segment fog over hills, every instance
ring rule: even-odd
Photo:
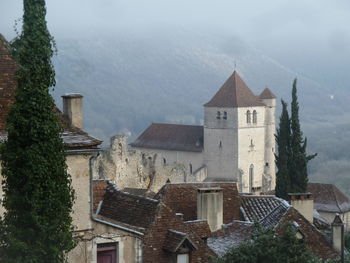
[[[308,137],[311,152],[318,152],[319,156],[311,163],[311,180],[336,183],[348,192],[349,185],[350,154],[347,154],[350,143],[349,135],[350,121],[347,116],[350,111],[349,93],[339,85],[336,90],[325,82],[318,82],[282,65],[234,35],[229,36],[218,32],[210,35],[188,30],[175,30],[167,33],[143,34],[122,33],[107,36],[98,34],[81,37],[56,38],[59,52],[55,60],[57,76],[57,86],[53,93],[58,105],[62,105],[60,95],[67,92],[78,92],[84,95],[85,128],[97,137],[103,139],[108,145],[109,137],[117,133],[127,133],[133,139],[152,122],[162,122],[192,124],[203,124],[203,104],[210,99],[234,70],[235,68],[252,90],[257,94],[267,86],[280,98],[289,101],[293,78],[298,77],[298,88],[303,130]],[[280,113],[278,107],[276,118]]]

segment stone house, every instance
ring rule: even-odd
[[[183,164],[187,174],[199,178],[206,178],[211,181],[235,180],[239,182],[239,191],[244,192],[258,192],[274,189],[275,183],[275,161],[274,157],[275,147],[275,114],[276,98],[267,87],[259,96],[254,95],[238,74],[234,72],[209,102],[204,105],[204,126],[199,126],[157,123],[151,124],[134,142],[130,144],[132,148],[137,149],[145,154],[157,156],[156,167],[171,163],[179,163]],[[185,175],[182,181],[187,181]]]
[[[308,183],[308,187],[307,190],[313,194],[314,200],[314,204],[315,208],[322,217],[327,220],[328,223],[332,223],[337,213],[345,224],[346,231],[350,230],[350,199],[334,185],[332,184],[312,183]]]

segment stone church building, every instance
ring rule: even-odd
[[[257,193],[274,189],[275,183],[275,140],[274,136],[275,130],[275,114],[276,98],[267,87],[258,97],[254,94],[235,71],[227,80],[211,100],[204,105],[204,125],[200,126],[159,123],[153,123],[129,146],[140,152],[150,160],[155,157],[156,166],[164,166],[175,163],[182,164],[185,171],[183,181],[237,181],[241,192]]]

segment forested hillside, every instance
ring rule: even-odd
[[[202,124],[203,104],[209,100],[235,68],[253,91],[258,94],[267,86],[280,98],[282,97],[289,101],[293,78],[298,77],[298,88],[303,129],[309,140],[309,151],[320,153],[311,165],[312,180],[336,183],[347,192],[350,184],[349,168],[350,152],[350,120],[348,116],[350,112],[350,91],[340,88],[334,89],[324,83],[305,77],[302,72],[294,72],[265,55],[255,47],[250,46],[239,38],[218,33],[209,35],[184,30],[182,31],[170,31],[156,38],[151,34],[146,35],[120,34],[105,36],[99,34],[82,37],[57,39],[58,55],[55,59],[58,83],[54,93],[57,103],[61,106],[60,95],[66,92],[78,92],[84,95],[84,110],[86,130],[107,142],[109,137],[117,133],[131,133],[131,140],[152,122],[162,122],[196,124]]]

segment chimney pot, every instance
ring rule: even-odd
[[[83,96],[80,94],[76,93],[72,93],[70,94],[65,94],[62,96],[63,100],[63,115],[68,118],[68,119],[70,123],[69,124],[78,128],[82,129],[83,127]]]
[[[313,219],[314,201],[311,193],[289,193],[290,203],[292,206],[310,222],[313,223]]]

